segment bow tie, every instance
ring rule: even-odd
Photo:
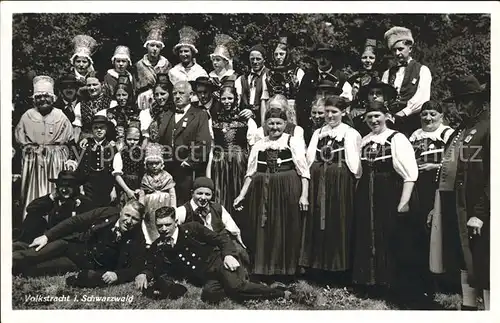
[[[184,114],[185,110],[184,112],[184,109],[176,108],[175,113],[178,114]]]
[[[398,63],[398,67],[406,67],[408,65],[408,61],[406,61]]]
[[[198,207],[196,211],[196,213],[205,219],[207,216],[209,212],[208,208],[206,207]]]

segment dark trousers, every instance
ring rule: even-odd
[[[115,183],[115,179],[110,173],[106,171],[100,172],[91,172],[87,177],[87,182],[83,186],[85,194],[88,197],[93,201],[95,207],[102,207],[109,206],[111,201],[110,194],[113,188]]]
[[[39,251],[35,251],[35,248],[29,248],[27,243],[19,242],[14,243],[13,248],[13,275],[22,274],[26,276],[34,276],[56,275],[83,269],[94,269],[94,263],[89,260],[85,254],[85,248],[84,244],[71,242],[63,239],[59,239],[49,243]]]
[[[177,203],[177,205],[183,205],[191,199],[191,191],[194,178],[194,170],[191,168],[183,167],[182,168],[178,162],[167,162],[165,166],[165,170],[172,175],[175,183],[175,188]]]
[[[236,301],[241,302],[252,300],[257,300],[274,299],[285,296],[282,290],[272,288],[262,284],[250,282],[247,277],[245,269],[240,265],[234,272],[224,268],[222,260],[216,266],[216,270],[207,274],[207,279],[203,288],[201,296],[202,301],[212,303],[217,303],[228,297]]]

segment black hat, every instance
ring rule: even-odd
[[[481,96],[488,95],[490,91],[490,86],[486,84],[481,85],[477,79],[477,78],[472,75],[468,75],[454,81],[451,85],[452,96],[449,97],[443,100],[443,102],[448,103],[453,102],[465,97],[472,96]]]
[[[95,115],[92,120],[91,125],[93,125],[97,123],[104,124],[107,126],[106,137],[109,140],[115,140],[116,138],[116,130],[115,126],[106,116],[100,115]]]
[[[92,119],[91,123],[92,125],[98,123],[104,124],[109,126],[110,122],[112,124],[106,116],[100,115],[95,115]]]
[[[387,107],[384,102],[376,101],[374,101],[369,103],[365,113],[366,114],[370,112],[376,111],[384,113],[389,113],[389,111]]]
[[[213,192],[215,187],[213,180],[207,177],[198,177],[194,182],[193,187],[193,191],[197,189],[198,188],[202,187],[211,189]]]
[[[332,95],[340,95],[343,91],[342,89],[338,87],[339,80],[336,76],[330,73],[324,73],[326,74],[321,74],[319,80],[318,84],[316,88],[317,90],[322,89],[329,89]]]
[[[361,101],[367,101],[368,94],[370,89],[375,88],[381,88],[384,94],[384,100],[387,101],[391,101],[395,99],[397,95],[397,91],[394,87],[375,78],[372,78],[370,82],[366,85],[361,87],[359,91],[358,96]]]
[[[170,84],[170,80],[168,74],[166,73],[158,73],[157,75],[157,79],[156,84]]]
[[[317,43],[312,46],[309,50],[309,51],[313,56],[317,56],[322,53],[328,54],[329,56],[333,56],[336,54],[340,54],[340,51],[332,46],[326,43],[320,42],[322,43]]]
[[[189,81],[193,89],[195,92],[198,85],[203,85],[208,87],[212,89],[213,92],[219,88],[213,83],[209,77],[204,76],[200,76],[194,81]]]
[[[81,185],[82,183],[82,179],[73,171],[67,170],[63,170],[59,172],[58,177],[54,179],[54,178],[49,179],[49,182],[55,183],[57,184],[65,182],[67,182],[71,183],[75,185]]]
[[[71,85],[75,88],[78,88],[79,86],[76,77],[73,72],[73,74],[66,74],[61,77],[58,81],[58,87],[63,88],[66,86]]]
[[[154,284],[143,290],[143,293],[146,297],[159,300],[162,299],[177,299],[183,296],[187,292],[187,288],[180,284],[176,283],[170,278],[166,275],[161,275],[160,277],[156,278]]]

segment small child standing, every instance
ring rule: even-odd
[[[147,244],[151,244],[159,235],[156,228],[154,215],[156,210],[161,207],[167,206],[176,207],[175,183],[172,176],[164,169],[163,152],[163,147],[158,144],[148,144],[146,147],[145,160],[145,174],[142,179],[140,188],[144,193],[144,200],[143,202],[146,207],[146,215],[142,225]]]
[[[125,145],[121,151],[114,156],[113,163],[113,172],[112,172],[118,185],[118,196],[120,204],[122,208],[129,199],[138,199],[139,195],[141,182],[144,174],[144,155],[141,146],[141,131],[135,126],[131,126],[127,128],[125,139]]]

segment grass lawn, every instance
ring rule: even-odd
[[[384,310],[398,309],[384,300],[359,297],[352,293],[346,288],[315,285],[302,281],[297,282],[297,288],[311,292],[316,296],[314,302],[310,305],[298,304],[288,300],[281,299],[270,301],[253,301],[242,304],[227,300],[217,305],[204,304],[200,299],[201,288],[186,284],[189,290],[183,298],[176,300],[152,300],[142,296],[140,292],[135,289],[132,283],[97,289],[78,289],[67,287],[64,280],[68,275],[62,276],[33,278],[13,277],[12,303],[14,309],[248,309],[271,310]],[[460,303],[460,294],[437,294],[435,299],[447,309],[456,309]],[[35,301],[27,296],[54,296],[58,297],[65,296],[66,300],[57,301]],[[122,300],[106,301],[94,301],[89,297],[107,296],[122,297]]]

